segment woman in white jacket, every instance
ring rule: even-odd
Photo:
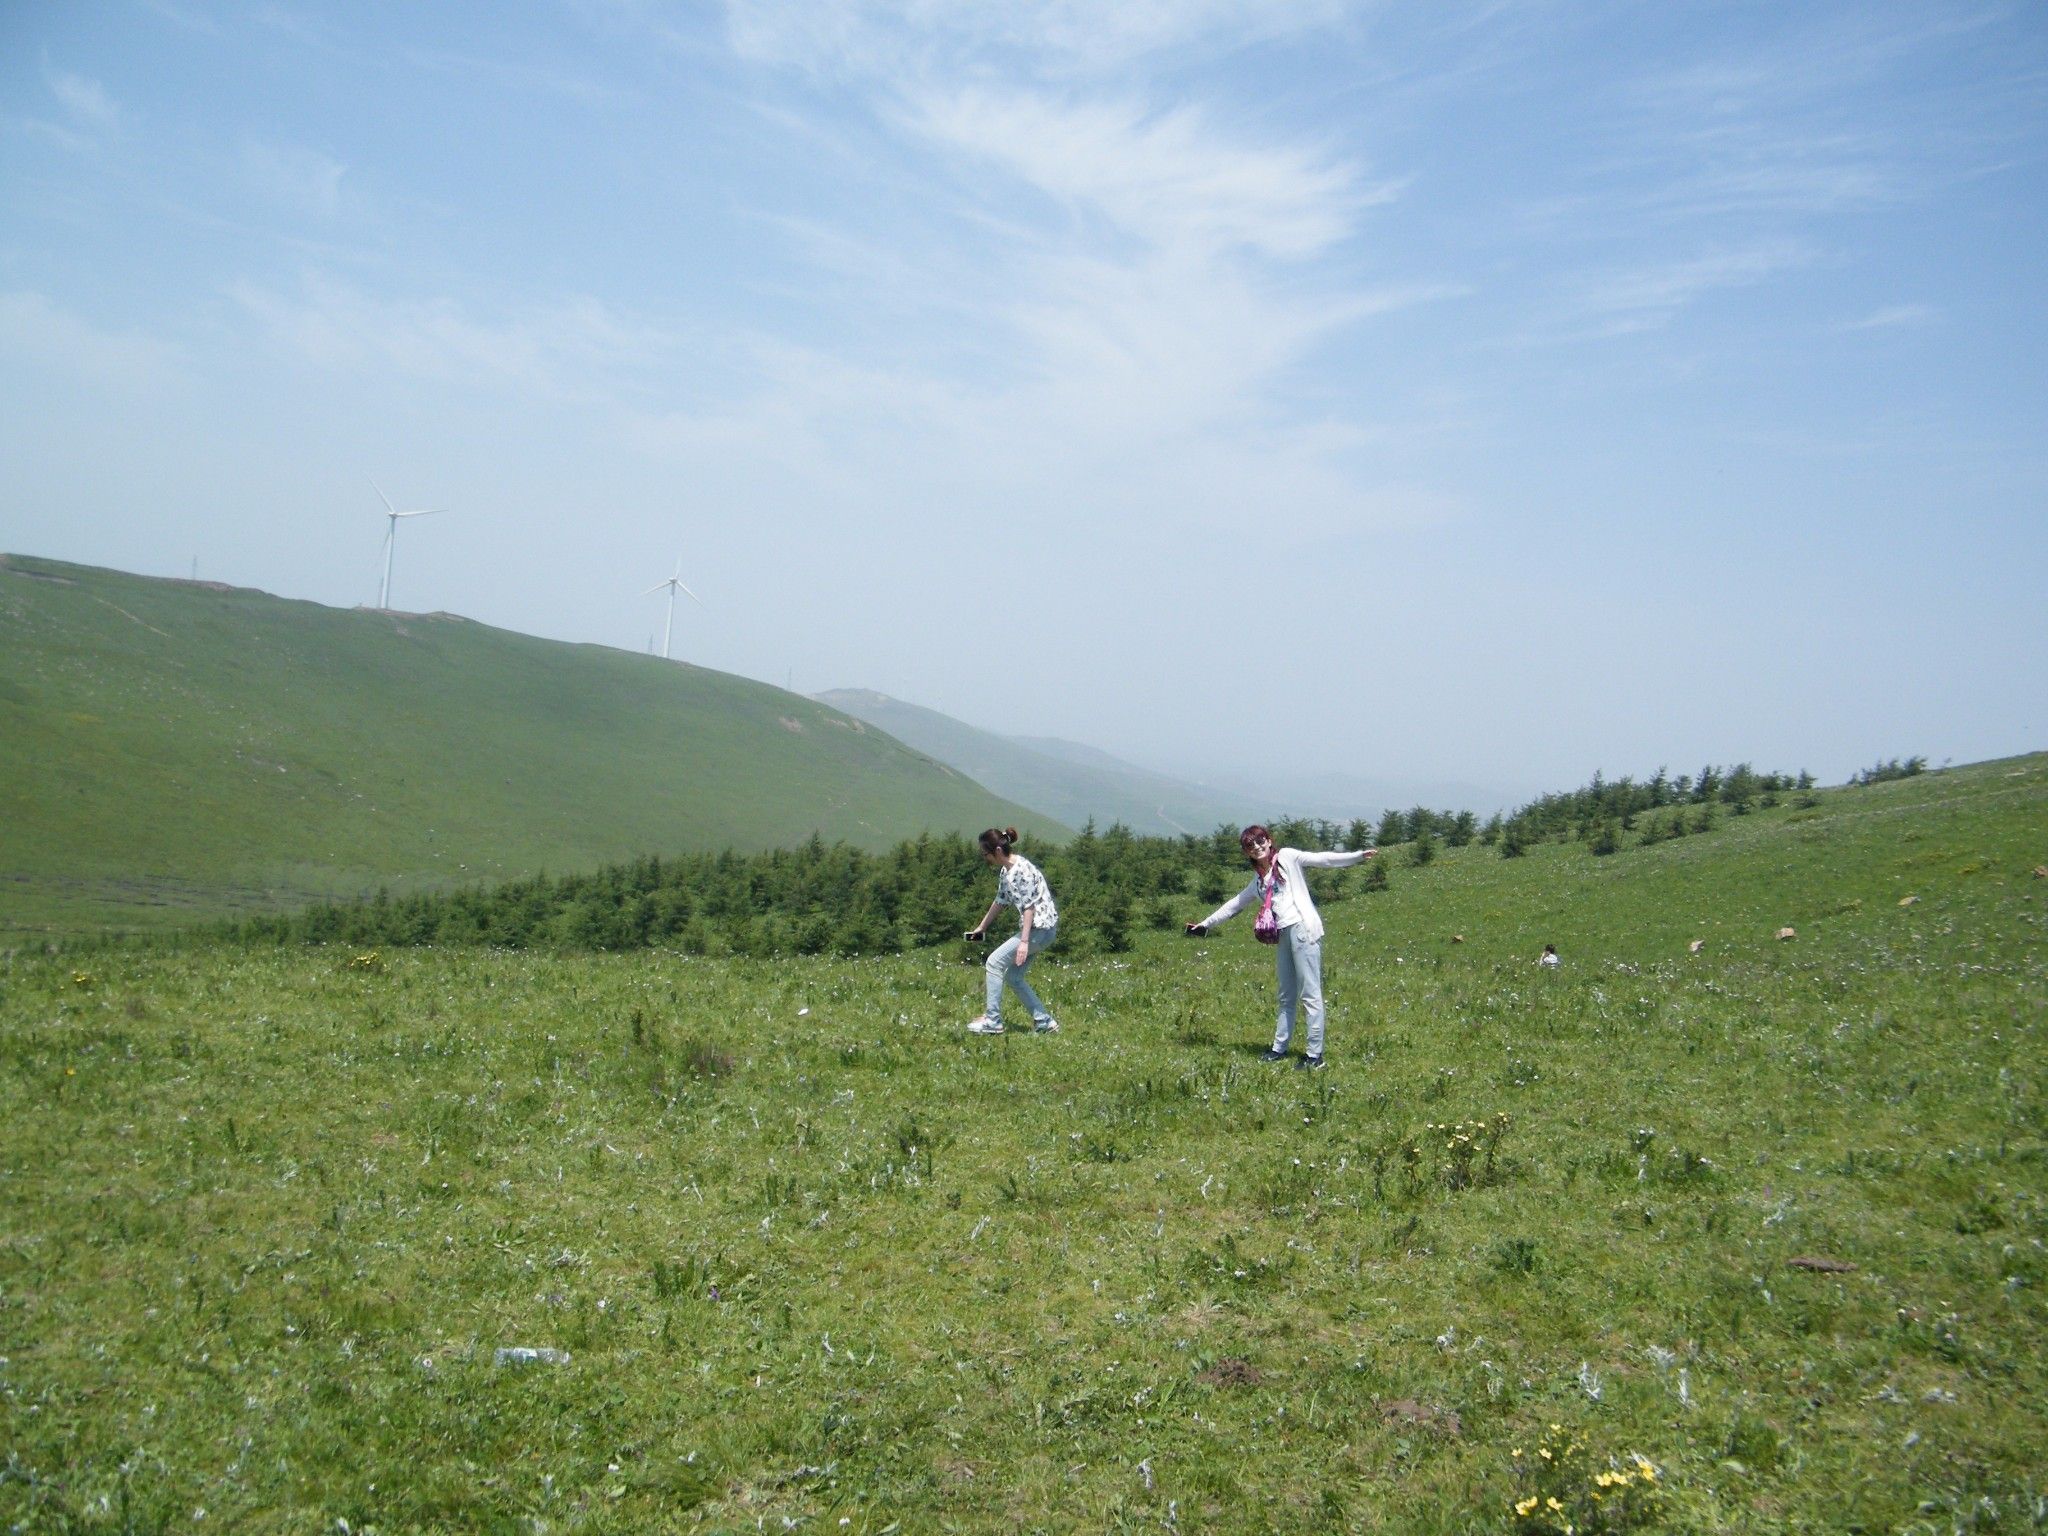
[[[1287,1059],[1298,1005],[1306,1014],[1306,1053],[1297,1065],[1307,1071],[1324,1066],[1325,1009],[1321,983],[1321,944],[1325,930],[1305,879],[1305,869],[1356,865],[1375,856],[1374,848],[1347,852],[1306,852],[1289,847],[1276,848],[1267,827],[1252,824],[1241,833],[1241,846],[1257,871],[1252,882],[1203,920],[1185,925],[1188,936],[1202,936],[1249,906],[1259,907],[1254,932],[1261,941],[1275,945],[1278,980],[1278,1015],[1274,1044],[1261,1058],[1273,1064]]]

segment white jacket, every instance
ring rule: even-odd
[[[1324,926],[1310,894],[1304,871],[1307,867],[1345,867],[1360,864],[1370,856],[1371,850],[1310,852],[1284,847],[1277,851],[1275,861],[1297,911],[1300,926],[1310,941],[1319,942],[1325,934]],[[1212,929],[1248,907],[1263,904],[1263,881],[1255,874],[1248,886],[1201,921],[1201,926]]]

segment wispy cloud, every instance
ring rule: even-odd
[[[569,100],[586,107],[612,106],[631,99],[631,93],[620,85],[588,74],[539,62],[475,52],[420,48],[408,51],[406,57],[413,66],[473,83],[481,78],[514,91]]]
[[[862,239],[806,224],[802,249],[860,288],[861,305],[922,317],[943,309],[951,337],[979,337],[975,367],[955,373],[914,354],[883,362],[764,340],[754,352],[750,385],[717,411],[648,412],[634,431],[643,448],[670,455],[752,455],[786,476],[809,464],[844,497],[852,485],[889,486],[891,499],[1011,507],[1054,523],[1114,505],[1145,527],[1226,524],[1278,494],[1298,511],[1297,534],[1376,519],[1441,516],[1445,503],[1419,490],[1368,493],[1372,433],[1291,396],[1289,380],[1337,330],[1463,291],[1452,279],[1363,280],[1356,246],[1367,215],[1403,191],[1312,132],[1244,128],[1221,102],[1149,86],[1130,63],[1194,50],[1206,57],[1345,23],[1355,8],[1332,0],[1147,0],[1112,8],[1066,0],[991,6],[959,0],[834,0],[802,10],[729,0],[727,39],[741,57],[831,78],[835,95],[851,90],[918,165],[925,217],[975,256],[911,258],[881,229]]]
[[[297,293],[281,293],[246,282],[230,288],[231,295],[290,355],[324,368],[394,372],[476,390],[556,397],[612,394],[626,388],[634,376],[673,356],[675,340],[656,329],[627,320],[596,299],[581,296],[499,317],[478,317],[450,298],[390,300],[315,274],[306,278]]]
[[[1244,248],[1278,258],[1313,256],[1341,240],[1362,208],[1394,197],[1393,185],[1364,187],[1353,168],[1307,147],[1238,144],[1216,130],[1194,106],[1149,113],[1130,101],[1071,103],[1024,91],[977,88],[917,99],[904,120],[936,143],[998,165],[1053,198],[1096,214],[1154,245],[1206,249]]]
[[[253,141],[243,146],[241,166],[250,184],[263,198],[294,213],[325,221],[335,218],[342,211],[343,183],[348,167],[330,156],[304,146]]]
[[[54,66],[46,56],[42,59],[42,77],[57,112],[55,116],[23,118],[21,125],[27,132],[74,152],[86,151],[118,138],[122,129],[122,114],[119,105],[99,80]]]
[[[1718,292],[1752,286],[1812,261],[1812,251],[1796,241],[1772,241],[1681,259],[1607,271],[1592,278],[1565,300],[1548,326],[1539,328],[1537,339],[1574,340],[1630,334],[1664,328],[1684,311]]]
[[[1345,0],[1130,0],[1111,6],[1092,0],[1019,0],[995,6],[980,0],[818,0],[797,8],[772,0],[726,0],[727,34],[732,47],[743,57],[830,72],[891,73],[965,58],[992,60],[1028,74],[1090,73],[1125,65],[1136,59],[1197,47],[1225,51],[1339,25],[1358,8]]]
[[[1922,303],[1909,303],[1882,307],[1861,318],[1841,324],[1837,329],[1844,332],[1869,331],[1924,327],[1938,319],[1940,312],[1933,306]]]
[[[0,355],[97,385],[133,389],[156,389],[174,382],[179,372],[176,349],[152,337],[97,325],[40,293],[29,291],[0,292]]]
[[[101,83],[88,77],[50,67],[45,65],[45,78],[50,91],[71,122],[84,129],[102,133],[118,132],[121,119],[120,109]]]

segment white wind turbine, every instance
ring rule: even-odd
[[[640,595],[648,595],[666,588],[668,592],[667,620],[664,631],[662,657],[669,660],[676,594],[678,590],[688,595],[702,607],[702,600],[680,580],[681,560],[679,556],[674,576],[654,585]]]
[[[383,574],[378,604],[379,611],[389,609],[388,599],[397,523],[401,519],[435,514],[447,510],[443,508],[421,509],[403,511],[397,510],[372,478],[371,483],[386,508],[388,520]]]

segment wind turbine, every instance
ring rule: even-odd
[[[372,478],[371,483],[386,507],[388,519],[383,576],[378,603],[379,610],[386,610],[389,606],[388,599],[397,522],[401,519],[435,514],[447,510],[443,508],[421,509],[403,511],[396,509]]]
[[[664,631],[662,655],[664,659],[670,659],[670,643],[672,632],[675,597],[678,590],[690,596],[702,607],[702,600],[680,580],[681,561],[679,556],[675,575],[647,589],[640,595],[649,595],[664,588],[669,590],[667,620]]]

